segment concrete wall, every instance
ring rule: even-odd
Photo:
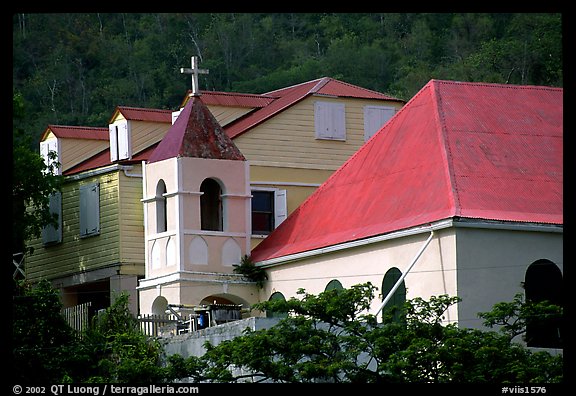
[[[230,340],[241,335],[246,328],[255,331],[263,329],[267,329],[278,323],[279,319],[275,318],[249,317],[249,318],[235,321],[204,329],[189,333],[163,338],[160,340],[164,347],[165,352],[167,356],[178,354],[185,358],[192,356],[202,356],[205,352],[204,344],[207,340],[214,346],[226,340]]]

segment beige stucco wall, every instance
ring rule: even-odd
[[[522,284],[528,266],[539,259],[546,259],[554,262],[563,273],[563,233],[540,229],[527,231],[528,227],[498,229],[491,227],[475,228],[459,226],[436,230],[431,241],[406,277],[407,300],[418,296],[424,299],[444,294],[461,297],[462,301],[450,308],[445,317],[445,323],[457,321],[460,327],[482,328],[482,320],[478,318],[478,313],[490,311],[495,303],[512,301],[516,293],[523,293]],[[310,257],[280,265],[268,267],[269,281],[261,292],[260,299],[267,300],[273,292],[281,292],[286,298],[297,297],[298,288],[304,288],[308,293],[315,294],[321,293],[332,279],[338,279],[345,288],[360,283],[370,282],[378,288],[370,313],[376,313],[380,307],[383,297],[380,293],[384,274],[394,266],[404,273],[429,236],[429,231],[416,235],[406,236]]]
[[[281,292],[286,298],[297,297],[298,288],[304,288],[308,293],[317,294],[325,290],[326,285],[333,279],[339,280],[343,287],[348,288],[356,284],[371,282],[377,289],[375,297],[372,303],[370,313],[375,314],[380,307],[382,300],[381,289],[384,276],[390,268],[395,267],[404,273],[431,234],[425,230],[421,233],[311,257],[287,264],[269,267],[269,280],[261,293],[260,299],[267,300],[273,292]],[[455,295],[457,291],[456,284],[456,257],[455,236],[453,228],[435,231],[432,239],[405,279],[408,299],[418,296],[425,298],[442,294]],[[446,320],[451,321],[457,320],[457,312],[454,307],[447,315]]]

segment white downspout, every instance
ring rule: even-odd
[[[384,299],[380,307],[377,311],[375,315],[376,317],[384,307],[389,301],[394,293],[398,288],[405,278],[416,262],[420,257],[433,238],[434,233],[431,229],[429,238],[427,240],[413,259],[411,263],[406,270],[402,273],[400,278],[397,281]]]

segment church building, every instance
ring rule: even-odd
[[[198,68],[192,60],[192,88],[178,111],[118,107],[106,128],[50,126],[43,134],[41,147],[58,151],[66,181],[61,194],[53,197],[54,211],[61,214],[61,228],[47,231],[42,240],[34,241],[36,252],[25,259],[28,279],[48,278],[61,288],[67,306],[98,300],[98,308],[105,307],[116,291],[129,291],[135,314],[164,314],[168,309],[185,314],[210,304],[242,307],[242,315],[269,316],[275,313],[250,311],[255,302],[296,297],[300,288],[311,294],[371,282],[378,290],[369,312],[380,316],[384,309],[415,297],[427,298],[437,295],[459,296],[462,300],[446,313],[445,322],[473,328],[483,327],[478,314],[521,293],[526,299],[563,304],[563,88],[431,80],[408,102],[326,77],[259,95],[211,93],[198,90]],[[550,327],[540,331],[529,330],[528,347],[562,348],[560,327]],[[244,258],[265,271],[267,279],[262,285],[234,271]]]

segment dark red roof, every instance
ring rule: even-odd
[[[41,142],[50,131],[57,137],[62,138],[84,139],[93,140],[109,140],[109,133],[108,128],[94,127],[73,126],[53,125],[49,125],[41,136]]]
[[[111,162],[110,157],[110,148],[105,149],[86,160],[63,172],[63,176],[67,176],[86,171],[96,169],[114,164],[125,165],[130,165],[140,163],[143,161],[147,161],[150,155],[156,147],[158,143],[157,143],[135,154],[131,159],[127,159],[114,162]]]
[[[209,106],[213,105],[228,106],[254,108],[261,108],[266,106],[276,99],[265,95],[215,91],[201,91],[202,101]],[[183,103],[186,103],[191,91],[190,89]]]
[[[189,157],[213,159],[240,160],[244,161],[245,157],[227,135],[199,96],[192,96],[174,123],[170,128],[149,158],[150,163],[176,157]]]
[[[141,108],[122,106],[117,106],[117,107],[111,118],[110,123],[114,118],[119,111],[127,120],[144,121],[155,122],[172,123],[172,111],[168,110],[147,108]]]
[[[563,224],[563,89],[537,86],[523,86],[431,80],[413,98],[276,229],[251,252],[252,260],[261,261],[330,246],[413,227],[452,217],[461,217],[502,221]]]

